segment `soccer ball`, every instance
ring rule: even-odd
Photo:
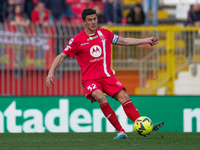
[[[134,124],[134,128],[135,132],[139,134],[139,135],[143,135],[144,136],[149,134],[153,129],[153,124],[150,118],[143,116],[138,118],[137,118]]]

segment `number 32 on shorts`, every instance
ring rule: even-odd
[[[90,85],[86,88],[90,91],[91,91],[96,88],[97,88],[96,85],[97,84],[92,84]]]

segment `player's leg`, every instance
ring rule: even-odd
[[[119,101],[122,105],[125,112],[128,118],[130,118],[134,123],[136,119],[140,117],[140,115],[137,108],[136,109],[129,97],[125,90],[126,89],[122,89],[122,90],[114,95],[115,99]]]
[[[125,88],[121,82],[116,78],[113,75],[112,77],[103,79],[101,84],[103,85],[105,93],[106,93],[113,98],[114,98],[120,102],[121,103],[126,114],[133,122],[139,117],[140,117],[140,115],[138,111],[134,106],[129,98],[128,94],[126,93]]]
[[[157,14],[159,3],[159,1],[157,0],[153,0],[151,6],[152,4],[152,17],[153,15],[152,24],[153,26],[157,26],[158,23]]]
[[[122,105],[125,112],[128,118],[130,118],[134,123],[136,119],[140,117],[140,115],[138,111],[139,110],[135,108],[135,107],[129,98],[129,97],[125,90],[123,88],[120,92],[114,95],[115,99],[119,101]],[[155,131],[156,131],[161,127],[163,126],[164,122],[162,121],[163,122],[153,123],[153,128],[152,132]]]
[[[115,128],[118,132],[123,131],[125,132],[121,125],[120,124],[115,113],[111,107],[110,106],[104,94],[101,90],[97,89],[98,90],[93,91],[90,95],[94,100],[98,102],[102,111],[105,116]]]
[[[145,15],[145,25],[149,25],[149,13],[151,1],[147,0],[144,0],[143,3],[143,8]]]
[[[85,94],[86,98],[91,100],[91,102],[93,102],[97,101],[99,104],[102,111],[105,116],[109,121],[115,128],[119,133],[122,132],[123,132],[123,135],[119,135],[118,138],[121,139],[127,138],[127,137],[124,130],[120,124],[115,113],[111,107],[110,106],[103,92],[103,88],[101,84],[98,82],[94,80],[90,80],[83,83],[83,86],[85,90]]]

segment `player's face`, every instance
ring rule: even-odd
[[[93,15],[87,15],[85,21],[83,21],[83,22],[87,29],[89,29],[91,31],[95,31],[97,27],[97,22],[98,22],[96,14],[91,14]]]

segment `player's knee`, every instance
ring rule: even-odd
[[[101,91],[97,90],[95,91],[90,95],[100,104],[102,104],[107,102],[107,100],[105,96]]]
[[[96,99],[99,103],[100,104],[106,103],[107,101],[106,97],[103,95],[98,95],[96,98]]]
[[[130,99],[127,93],[124,93],[119,99],[120,103],[121,101],[124,102],[125,102],[129,100]]]
[[[118,99],[129,99],[129,97],[125,90],[121,90],[117,95]]]
[[[129,96],[126,92],[124,95],[124,99],[126,100],[130,100]]]
[[[96,96],[95,99],[99,104],[100,105],[108,102],[106,98],[103,94],[100,94]]]
[[[125,92],[121,92],[114,98],[117,100],[122,104],[129,100],[130,100],[129,95]]]

